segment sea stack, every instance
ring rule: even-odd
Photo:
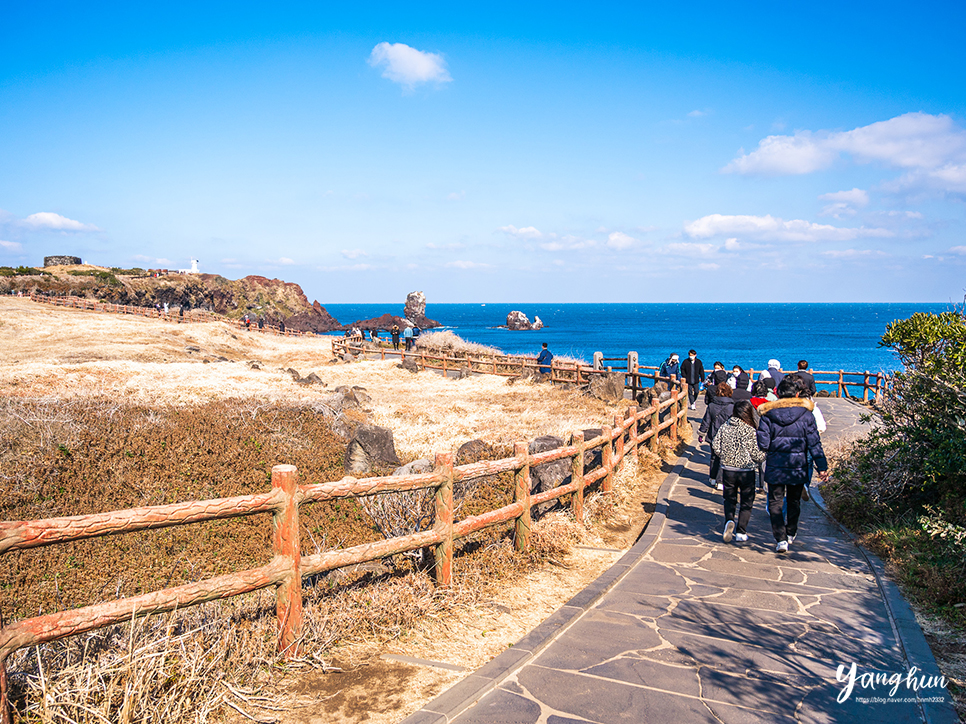
[[[541,319],[536,314],[532,323],[527,315],[520,311],[515,311],[510,312],[507,316],[506,325],[509,330],[514,331],[526,331],[542,329],[544,325]]]
[[[430,319],[425,315],[426,307],[426,299],[425,294],[421,291],[409,292],[405,303],[404,316],[414,324],[424,329],[432,328],[442,326],[439,322]]]

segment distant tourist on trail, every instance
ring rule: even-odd
[[[400,330],[397,324],[393,324],[393,325],[390,331],[392,342],[393,348],[398,351],[400,342]]]
[[[828,466],[813,413],[814,405],[810,400],[801,397],[804,387],[800,379],[791,375],[784,378],[778,387],[779,400],[763,404],[758,410],[762,416],[758,429],[757,438],[759,448],[767,453],[765,479],[768,486],[768,509],[778,552],[786,552],[797,536],[802,494],[808,479],[809,454],[811,456],[823,481],[828,479]],[[787,520],[782,509],[783,503],[787,503]]]
[[[244,317],[244,324],[246,328],[246,331],[250,331],[251,327],[251,321],[250,317],[247,313]]]
[[[732,415],[734,402],[732,398],[733,391],[727,381],[719,384],[711,401],[706,410],[699,429],[698,443],[704,442],[705,435],[710,444],[719,429]],[[724,490],[720,478],[720,460],[717,454],[712,450],[709,470],[710,484],[720,490]]]
[[[551,365],[553,358],[553,354],[548,350],[548,345],[545,341],[542,345],[542,349],[537,358],[537,363],[540,365],[539,370],[541,374],[551,374]]]
[[[259,317],[257,322],[257,326],[260,331],[264,329],[264,317]]]
[[[751,403],[756,409],[766,402],[776,401],[778,398],[771,389],[764,382],[759,380],[753,384]]]
[[[661,366],[659,372],[659,376],[665,378],[670,378],[665,380],[671,387],[676,386],[680,378],[679,357],[677,353],[672,353],[666,361]]]
[[[808,370],[809,365],[808,361],[803,359],[798,362],[797,371],[792,374],[800,378],[804,382],[807,395],[810,398],[814,397],[817,392],[814,377]]]
[[[413,328],[408,326],[403,330],[403,336],[405,344],[405,351],[411,351],[413,344]]]
[[[680,366],[681,379],[688,384],[688,390],[689,408],[693,410],[696,409],[696,400],[698,395],[699,387],[705,376],[705,372],[702,361],[698,358],[695,349],[690,349],[687,358]]]
[[[781,367],[780,362],[776,359],[770,359],[768,362],[767,369],[761,372],[759,376],[759,380],[770,378],[774,380],[776,388],[781,382],[785,375],[780,368]]]
[[[283,335],[285,334],[286,330],[285,324],[283,320],[279,320],[279,333]]]
[[[755,499],[757,467],[766,460],[766,453],[759,449],[756,436],[757,423],[755,411],[749,401],[739,401],[734,404],[732,416],[724,423],[711,442],[712,451],[720,459],[724,497],[724,507],[725,525],[723,531],[723,541],[729,543],[733,537],[736,542],[747,542],[747,526],[750,519]],[[740,507],[736,518],[736,511],[740,498]]]
[[[378,343],[379,341],[379,335],[378,337],[379,330],[375,328],[373,328],[370,332],[370,337],[372,341]]]
[[[714,395],[714,391],[720,383],[728,381],[729,376],[722,362],[716,360],[713,365],[713,370],[709,375],[706,381],[706,388],[705,403],[709,404]]]
[[[168,315],[169,311],[169,306],[168,302],[164,302],[163,306],[164,314],[166,317]]]

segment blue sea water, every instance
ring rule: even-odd
[[[658,365],[674,351],[685,357],[690,348],[696,349],[707,370],[718,359],[729,369],[735,364],[754,369],[764,368],[770,358],[777,358],[785,369],[794,368],[799,359],[807,359],[813,369],[857,371],[892,371],[901,366],[890,350],[877,346],[888,322],[907,317],[916,312],[940,312],[950,310],[949,304],[870,303],[752,304],[665,303],[591,304],[428,304],[426,314],[467,340],[497,347],[508,353],[538,354],[542,342],[547,342],[552,352],[591,361],[595,351],[602,351],[605,357],[626,357],[628,350],[638,351],[640,365]],[[385,312],[402,315],[402,305],[370,304],[329,304],[325,308],[343,324],[375,317]],[[500,327],[511,310],[522,310],[531,320],[538,315],[545,324],[544,330],[516,333]]]

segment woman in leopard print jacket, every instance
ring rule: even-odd
[[[733,538],[738,542],[748,541],[746,529],[750,519],[755,497],[756,471],[758,466],[765,461],[766,453],[758,448],[754,408],[750,402],[742,400],[735,403],[732,416],[721,427],[712,440],[712,449],[721,461],[724,495],[724,510],[726,522],[723,533],[724,542],[730,542]],[[736,522],[735,515],[740,497],[740,505]]]

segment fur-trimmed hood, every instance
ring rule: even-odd
[[[782,398],[778,400],[764,403],[757,408],[759,413],[763,415],[772,410],[779,409],[800,407],[804,408],[810,412],[814,410],[814,404],[811,399],[794,397],[795,398]]]

